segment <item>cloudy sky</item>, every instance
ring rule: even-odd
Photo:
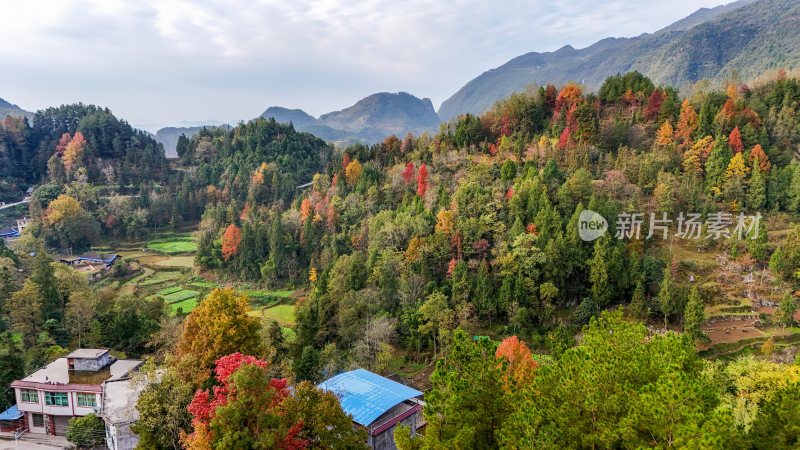
[[[77,101],[107,106],[134,124],[152,127],[211,119],[229,121],[253,118],[271,105],[301,108],[314,115],[343,108],[372,93],[404,91],[432,99],[435,107],[476,75],[528,51],[553,51],[568,43],[580,49],[606,36],[632,36],[659,29],[704,6],[711,7],[731,0],[504,0],[500,3],[483,0],[264,0],[260,1],[228,0],[194,1],[170,0],[57,0],[3,1],[0,22],[0,97],[29,110]]]

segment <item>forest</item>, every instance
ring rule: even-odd
[[[0,195],[15,201],[28,186],[34,186],[27,212],[32,223],[20,237],[0,246],[0,389],[72,348],[96,346],[148,360],[143,375],[150,381],[137,406],[141,418],[135,427],[142,449],[233,448],[236,440],[265,448],[359,448],[365,440],[334,401],[314,384],[342,371],[359,367],[409,380],[425,390],[425,434],[412,437],[401,426],[394,435],[398,448],[789,448],[800,444],[800,327],[800,224],[800,78],[780,69],[749,83],[733,78],[718,86],[700,82],[685,96],[636,72],[610,76],[595,94],[577,83],[533,87],[504,99],[480,116],[467,114],[442,125],[436,134],[389,136],[380,144],[337,148],[290,125],[260,118],[226,129],[207,129],[177,142],[178,159],[167,161],[160,145],[105,109],[78,104],[38,111],[31,120],[7,118],[0,126]],[[59,255],[113,249],[124,256],[100,282],[92,281],[58,261]],[[174,233],[190,235],[174,252],[186,266],[169,272],[145,250],[174,244]],[[608,232],[592,242],[581,237],[581,212],[592,210],[608,221]],[[700,218],[694,238],[680,233],[678,220],[694,213]],[[643,216],[641,234],[626,233],[620,217]],[[656,217],[674,219],[670,234],[651,236]],[[266,315],[276,305],[288,308],[290,318]],[[191,307],[171,308],[172,297],[184,301],[196,295]],[[755,218],[743,229],[738,218]]]

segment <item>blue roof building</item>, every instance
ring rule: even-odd
[[[20,232],[15,228],[14,227],[10,227],[8,228],[0,228],[0,239],[7,240],[9,240],[20,236]]]
[[[358,369],[337,375],[319,384],[321,389],[331,392],[338,397],[342,409],[349,415],[356,424],[368,430],[368,445],[372,448],[380,450],[394,450],[394,427],[399,424],[410,426],[413,434],[424,425],[421,412],[424,404],[420,398],[424,393],[363,369]]]

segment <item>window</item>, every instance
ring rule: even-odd
[[[33,426],[36,427],[44,427],[44,417],[42,414],[38,414],[34,413],[33,415],[32,413],[32,418]]]
[[[38,403],[38,392],[34,390],[28,389],[21,389],[21,401],[28,403]]]
[[[83,407],[96,407],[96,395],[93,393],[77,393],[77,400],[78,406]]]
[[[45,401],[46,405],[53,406],[69,406],[67,393],[61,392],[45,392]]]

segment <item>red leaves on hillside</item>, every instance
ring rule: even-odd
[[[425,163],[421,163],[417,177],[417,195],[420,197],[424,197],[427,191],[428,187],[428,180],[429,174]]]
[[[659,114],[662,105],[665,98],[664,92],[661,89],[655,88],[648,99],[648,102],[645,108],[644,113],[647,120],[653,120],[657,118]]]
[[[405,183],[406,184],[410,184],[414,177],[415,173],[415,168],[413,163],[412,162],[408,162],[403,172],[402,171],[402,176]]]
[[[731,131],[728,139],[728,143],[730,147],[734,153],[739,153],[743,151],[744,147],[742,141],[740,132],[738,126]]]
[[[234,224],[230,224],[226,229],[222,237],[222,255],[225,261],[227,261],[238,253],[239,246],[241,242],[242,238],[241,230]]]

